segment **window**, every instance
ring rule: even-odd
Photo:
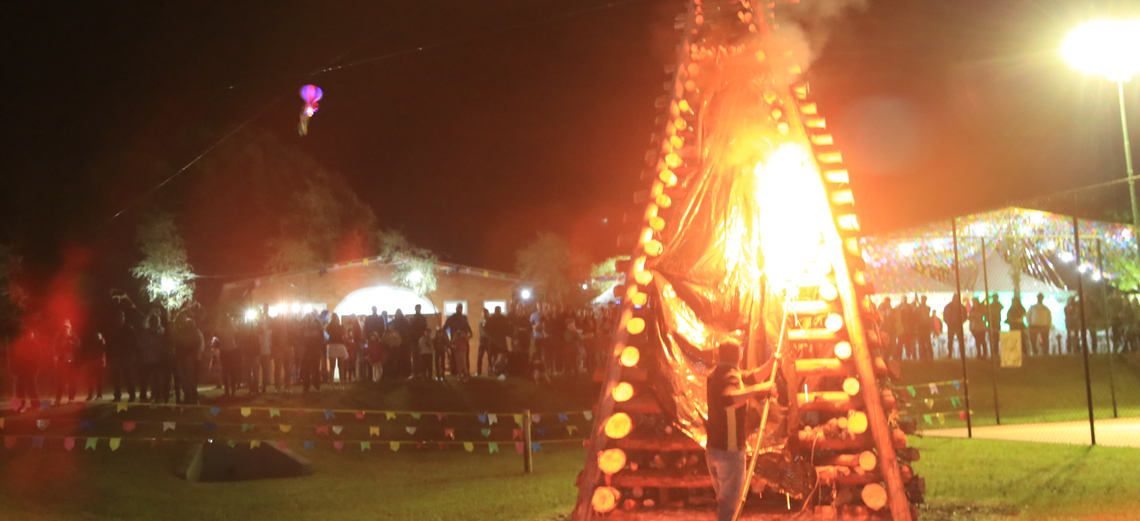
[[[469,314],[470,312],[466,300],[445,300],[441,313],[445,316],[450,316],[455,313],[457,305],[462,305],[464,309],[464,314]]]
[[[502,300],[484,300],[483,303],[483,308],[487,310],[488,314],[493,314],[496,306],[500,307],[503,314],[507,314],[509,311],[506,304],[506,301]]]

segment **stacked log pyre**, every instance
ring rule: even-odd
[[[670,416],[671,397],[658,396],[650,383],[658,367],[650,333],[654,328],[654,271],[646,266],[662,253],[665,229],[675,202],[685,198],[688,178],[700,171],[705,154],[702,141],[712,72],[744,57],[763,67],[767,89],[757,101],[769,116],[775,134],[803,144],[818,175],[828,213],[819,243],[827,265],[787,293],[778,373],[780,424],[785,440],[781,449],[764,452],[750,483],[751,493],[744,516],[805,515],[820,519],[915,519],[924,493],[924,482],[911,468],[919,453],[905,444],[914,424],[898,420],[897,399],[885,382],[898,377],[896,365],[884,361],[879,348],[875,310],[857,237],[858,227],[848,173],[792,55],[769,40],[775,25],[774,4],[758,4],[759,0],[691,0],[675,26],[682,34],[677,65],[666,69],[673,77],[665,86],[667,95],[658,100],[663,130],[652,138],[644,177],[651,185],[634,199],[644,206],[633,241],[634,255],[625,267],[627,284],[615,290],[622,301],[622,313],[610,362],[597,376],[603,383],[585,467],[578,480],[579,496],[573,518],[678,519],[707,516],[714,501],[703,445],[682,433]]]

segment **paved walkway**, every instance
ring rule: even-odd
[[[984,439],[1085,445],[1090,445],[1090,431],[1088,421],[1025,424],[973,427],[973,438]],[[1095,420],[1097,444],[1103,446],[1140,448],[1140,418]],[[965,438],[968,434],[966,428],[950,428],[948,429],[926,429],[924,436]]]

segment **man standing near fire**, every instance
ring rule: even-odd
[[[747,434],[745,426],[746,404],[751,398],[774,398],[778,395],[774,383],[768,381],[775,359],[770,360],[759,368],[742,372],[738,366],[742,358],[742,349],[740,344],[732,339],[718,345],[718,364],[707,380],[707,402],[708,406],[706,458],[717,499],[717,520],[722,521],[731,521],[744,490],[747,470]]]

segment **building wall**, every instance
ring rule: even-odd
[[[240,309],[257,308],[284,303],[302,303],[325,304],[331,311],[348,295],[357,290],[375,286],[398,286],[393,279],[393,266],[374,262],[368,265],[357,262],[352,264],[330,268],[323,273],[315,271],[231,282],[224,285],[220,299],[221,303]],[[443,310],[444,301],[466,300],[470,309],[466,311],[471,328],[476,334],[472,340],[471,367],[474,368],[479,339],[477,334],[484,301],[502,300],[511,305],[518,280],[501,273],[460,266],[436,270],[437,290],[426,296],[434,306],[447,315],[429,317],[429,324],[437,328],[454,309]],[[404,310],[408,315],[413,310]]]

